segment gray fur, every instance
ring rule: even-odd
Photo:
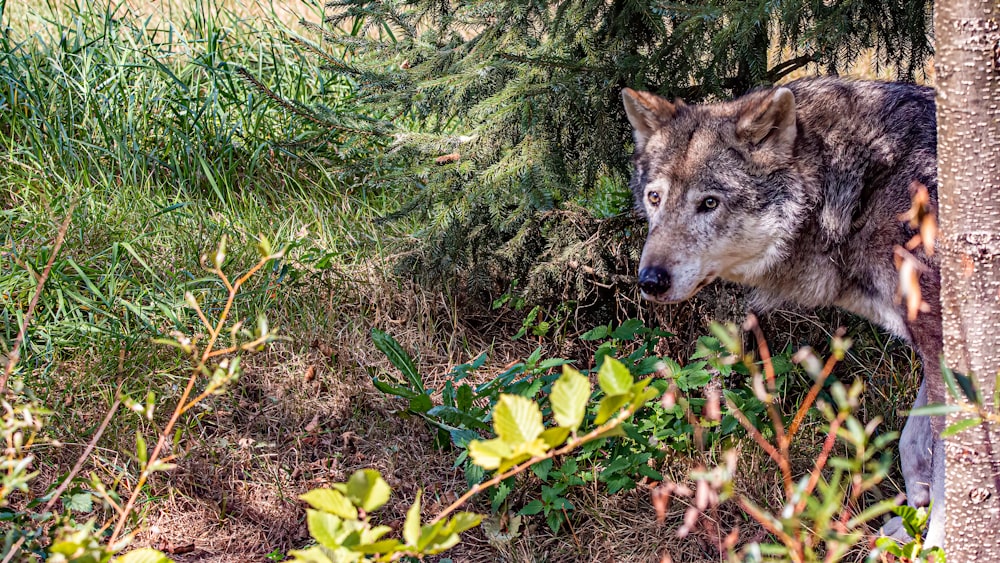
[[[916,181],[926,185],[936,209],[936,133],[934,91],[917,85],[822,78],[797,81],[781,87],[756,91],[730,102],[691,106],[626,89],[622,95],[636,137],[632,186],[638,211],[649,219],[649,232],[640,263],[640,283],[647,298],[665,303],[685,300],[718,276],[751,287],[753,307],[761,311],[786,303],[812,308],[835,305],[865,317],[914,344],[924,361],[925,377],[936,377],[941,344],[938,266],[933,260],[920,254],[929,272],[921,277],[923,296],[932,310],[907,323],[904,307],[895,301],[898,276],[893,259],[894,246],[905,244],[915,233],[899,218],[911,205],[911,184]],[[931,496],[933,434],[927,417],[910,417],[900,440],[901,462],[910,504],[926,506]],[[917,403],[927,402],[923,385]],[[944,500],[934,499],[939,515]]]

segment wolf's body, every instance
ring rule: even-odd
[[[941,348],[938,267],[929,257],[919,256],[928,267],[920,282],[924,299],[932,308],[910,323],[896,297],[898,275],[894,262],[894,247],[904,245],[916,233],[899,217],[911,207],[911,185],[916,181],[926,186],[936,209],[936,131],[934,94],[931,89],[907,84],[826,79],[800,80],[779,88],[757,91],[730,102],[690,106],[626,88],[622,96],[636,139],[632,186],[638,210],[648,218],[650,230],[641,258],[639,280],[644,296],[655,301],[674,302],[686,299],[717,277],[753,287],[752,305],[761,310],[787,302],[806,307],[838,306],[867,318],[914,344],[924,360],[925,378],[934,376]],[[940,543],[943,526],[943,463],[927,417],[910,417],[900,441],[901,462],[910,504],[925,505],[935,497],[930,541]],[[927,402],[923,384],[916,404]]]

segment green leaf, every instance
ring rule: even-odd
[[[405,387],[396,386],[382,380],[378,377],[374,377],[372,380],[373,385],[380,391],[383,393],[400,397],[407,399],[412,399],[421,395],[422,394]]]
[[[606,356],[598,372],[598,381],[601,388],[607,396],[613,396],[622,395],[627,394],[634,383],[634,379],[626,366],[616,359]]]
[[[876,547],[889,554],[899,557],[903,557],[903,551],[901,547],[894,538],[883,536],[876,539],[875,543]]]
[[[963,411],[962,407],[958,405],[933,404],[913,409],[909,412],[909,416],[940,416]]]
[[[397,539],[387,539],[376,542],[365,544],[360,544],[350,547],[351,550],[359,553],[377,555],[390,554],[398,551],[405,545]]]
[[[418,490],[413,505],[408,509],[403,529],[403,538],[407,545],[415,547],[420,539],[421,529],[421,499],[422,491]]]
[[[941,438],[945,438],[953,436],[971,427],[981,424],[982,420],[978,417],[973,417],[975,418],[963,419],[949,426],[942,431],[940,435]]]
[[[341,527],[343,522],[341,518],[333,514],[319,510],[307,509],[307,524],[311,537],[322,545],[331,549],[336,549],[342,547]]]
[[[609,333],[609,326],[605,325],[594,327],[594,328],[586,332],[578,338],[582,340],[587,341],[592,341],[601,339],[607,337]]]
[[[563,366],[563,374],[553,385],[550,400],[554,418],[560,426],[568,428],[572,431],[576,431],[583,420],[591,393],[590,381],[578,371],[570,366]]]
[[[958,384],[967,400],[975,405],[982,406],[982,397],[977,388],[974,378],[962,373],[955,371],[954,376]]]
[[[479,525],[481,521],[482,517],[478,514],[470,512],[460,512],[453,516],[449,521],[445,529],[454,533],[461,533]]]
[[[421,377],[410,355],[406,353],[395,339],[387,333],[374,328],[371,332],[373,342],[378,349],[384,353],[395,367],[400,370],[413,389],[421,393],[425,393],[425,388]]]
[[[535,499],[523,507],[518,513],[519,515],[528,516],[539,514],[543,509],[544,506],[542,501],[539,499]]]
[[[620,410],[629,400],[629,395],[615,395],[603,397],[599,404],[597,414],[593,423],[600,425],[606,422]]]
[[[136,435],[136,454],[139,461],[142,466],[146,465],[147,459],[147,445],[145,440],[141,432],[137,430]]]
[[[611,334],[612,338],[620,340],[631,340],[635,339],[638,332],[645,328],[642,321],[634,318],[630,318],[625,321],[616,329]]]
[[[513,448],[536,439],[544,430],[541,412],[537,404],[527,398],[515,395],[502,394],[494,410],[493,417],[494,428],[498,437]]]
[[[386,503],[390,497],[391,489],[378,472],[372,469],[365,469],[353,472],[346,485],[346,494],[353,504],[368,512],[372,512]]]
[[[289,552],[290,556],[294,557],[294,561],[302,563],[334,563],[332,559],[324,552],[322,547],[318,546],[314,546],[304,550],[293,550]]]
[[[468,443],[468,450],[469,456],[474,464],[488,470],[497,469],[505,459],[509,458],[513,453],[511,447],[501,439],[497,438],[485,441],[475,440]]]
[[[76,512],[87,513],[93,511],[93,499],[91,493],[83,492],[62,499],[64,508],[71,511]]]
[[[337,490],[320,488],[311,490],[299,496],[299,499],[304,501],[315,509],[336,515],[343,519],[354,520],[358,518],[357,510],[350,500]]]
[[[433,407],[433,403],[429,395],[425,394],[419,394],[409,400],[409,410],[415,413],[425,413]]]
[[[171,559],[161,552],[151,548],[140,548],[118,557],[114,561],[114,563],[174,563]]]

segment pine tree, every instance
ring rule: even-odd
[[[604,228],[598,219],[628,211],[630,131],[621,106],[620,89],[627,86],[693,102],[738,95],[754,87],[771,84],[804,67],[836,74],[869,48],[902,79],[914,78],[930,55],[931,4],[925,0],[794,0],[783,2],[765,0],[650,1],[646,0],[499,0],[459,2],[436,0],[331,0],[325,27],[314,29],[324,38],[323,54],[332,72],[350,76],[358,87],[358,101],[382,118],[379,127],[395,136],[391,156],[395,173],[379,177],[401,202],[400,214],[421,213],[423,252],[414,254],[409,266],[416,271],[465,275],[472,289],[489,289],[521,277],[522,287],[555,290],[555,297],[583,297],[567,290],[593,288],[583,277],[610,284],[633,263],[639,244],[621,237],[642,228],[620,215]]]

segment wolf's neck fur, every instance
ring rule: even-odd
[[[898,218],[910,207],[912,182],[926,185],[936,206],[936,138],[933,91],[910,85],[869,82],[851,83],[848,89],[840,80],[816,80],[789,84],[795,94],[798,135],[795,147],[797,173],[803,198],[788,217],[789,235],[758,261],[758,267],[735,272],[732,280],[754,288],[753,306],[768,309],[789,303],[811,308],[835,305],[874,321],[900,337],[909,339],[911,332],[895,299],[898,275],[893,266],[894,247],[904,245],[915,233]],[[924,258],[931,270],[937,271],[930,259]]]

